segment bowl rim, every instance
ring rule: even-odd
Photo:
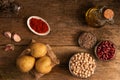
[[[102,40],[98,42],[94,49],[95,56],[96,56],[98,60],[103,61],[110,61],[114,59],[116,55],[116,46],[112,41],[108,40]],[[113,58],[112,58],[108,60],[103,60],[99,58],[96,51],[97,51],[97,48],[100,43],[104,41],[108,41],[113,44],[114,48],[115,48],[115,52]]]
[[[45,20],[42,18],[38,16],[30,16],[27,20],[27,25],[30,30],[31,31],[35,34],[41,36],[42,36],[46,35],[50,33],[50,27],[46,20]],[[39,33],[32,29],[30,25],[30,21],[32,18],[39,19],[46,23],[48,27],[48,31],[44,33]]]

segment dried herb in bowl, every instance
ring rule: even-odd
[[[91,48],[95,45],[97,40],[96,38],[97,37],[92,34],[93,33],[87,32],[83,32],[79,37],[78,42],[80,46],[81,47],[86,49],[90,49]]]
[[[102,41],[99,43],[98,44],[95,48],[95,53],[96,55],[99,60],[107,61],[113,59],[115,56],[115,46],[112,42],[108,40],[103,40],[105,41]]]

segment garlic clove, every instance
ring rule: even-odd
[[[17,34],[15,33],[12,38],[14,38],[12,39],[16,42],[20,42],[21,41],[21,37]]]
[[[11,38],[12,36],[11,32],[7,31],[5,33],[4,31],[4,36],[8,38]]]
[[[13,51],[15,47],[14,44],[8,44],[6,45],[4,50],[7,51],[11,51],[9,50]]]

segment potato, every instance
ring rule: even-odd
[[[25,56],[21,56],[17,59],[16,64],[18,68],[19,68],[21,72],[29,72],[34,66],[35,62],[35,58],[31,56],[23,55]]]
[[[47,48],[45,44],[39,43],[33,43],[33,45],[32,43],[30,47],[31,51],[31,55],[36,58],[38,58],[46,55],[47,51]]]
[[[50,72],[52,68],[51,63],[52,63],[50,58],[47,56],[43,56],[45,57],[42,57],[36,61],[35,66],[36,71],[37,71],[43,74],[46,74]]]

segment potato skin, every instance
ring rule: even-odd
[[[42,57],[46,55],[47,51],[47,48],[45,44],[39,43],[33,43],[33,45],[32,43],[30,47],[31,51],[31,55],[36,58]]]
[[[34,66],[35,62],[35,58],[31,56],[23,55],[25,56],[21,56],[17,59],[16,64],[18,68],[19,68],[21,72],[29,72]]]
[[[41,72],[39,73],[45,74],[49,73],[52,69],[51,63],[52,63],[50,58],[47,56],[45,56],[41,58],[36,61],[35,66],[36,71]]]

